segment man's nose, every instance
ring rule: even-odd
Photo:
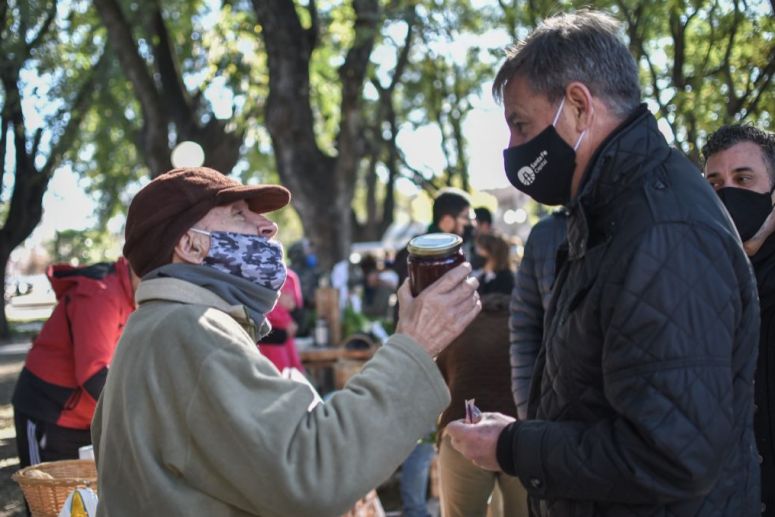
[[[278,226],[273,222],[268,220],[264,223],[259,225],[259,234],[267,238],[268,239],[272,238],[276,235],[278,230]]]
[[[524,135],[520,135],[516,130],[511,130],[509,137],[509,147],[513,147],[524,144],[527,140]]]
[[[277,224],[267,218],[260,215],[256,223],[257,224],[258,234],[269,239],[273,237],[277,234],[278,228]]]

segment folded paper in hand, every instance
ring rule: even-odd
[[[466,399],[465,402],[465,423],[471,424],[475,424],[479,422],[482,418],[482,414],[480,410],[474,403],[476,399]]]

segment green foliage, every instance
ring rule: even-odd
[[[342,336],[345,338],[357,333],[361,333],[368,332],[370,322],[368,318],[361,313],[356,311],[348,304],[343,311],[341,324],[342,326]]]
[[[373,149],[380,181],[374,191],[378,201],[388,198],[385,183],[390,136],[377,89],[390,87],[402,49],[410,45],[406,67],[391,94],[398,129],[430,125],[439,127],[446,164],[443,171],[433,171],[438,183],[468,187],[467,146],[459,130],[479,95],[490,95],[486,89],[504,55],[505,44],[523,37],[545,16],[586,5],[607,10],[624,21],[624,33],[640,64],[644,95],[676,135],[676,144],[696,160],[705,135],[723,123],[745,121],[771,130],[775,99],[771,78],[775,70],[775,22],[770,5],[762,0],[750,2],[626,0],[564,1],[383,0],[380,27],[363,96],[364,147]],[[52,35],[34,49],[28,71],[38,78],[32,92],[44,132],[42,148],[68,119],[59,109],[71,100],[88,74],[99,73],[95,100],[66,159],[99,201],[99,226],[125,210],[131,194],[149,174],[138,142],[143,120],[141,108],[113,50],[106,44],[107,34],[90,0],[75,0],[58,4]],[[245,181],[278,182],[271,141],[262,124],[268,91],[267,58],[251,3],[247,0],[217,1],[164,0],[161,4],[167,28],[172,37],[180,73],[191,95],[203,98],[200,117],[206,118],[212,107],[210,101],[218,91],[231,101],[229,124],[245,132],[242,160],[234,171]],[[311,101],[318,144],[328,155],[336,156],[341,97],[340,67],[354,39],[354,12],[351,0],[320,0],[316,2],[319,34],[310,64]],[[34,34],[54,3],[45,0],[9,1],[10,16],[3,31],[11,36],[3,41],[4,58],[13,60],[23,41],[18,35]],[[137,0],[120,0],[150,71],[153,67],[147,24],[150,10]],[[297,214],[290,208],[277,214],[282,227],[281,238],[289,243],[304,234]],[[411,170],[411,164],[400,164],[401,174],[427,189],[430,172]],[[314,24],[306,0],[293,1],[304,28]],[[361,187],[353,199],[360,219],[365,220],[367,199]],[[96,70],[95,65],[104,52],[106,65]],[[365,187],[366,165],[357,184]],[[411,26],[412,39],[405,38]],[[0,205],[0,215],[8,206]]]
[[[99,230],[86,230],[82,231],[72,230],[58,232],[49,245],[49,252],[53,262],[66,262],[75,265],[83,265],[106,261],[114,261],[120,256],[122,241],[115,235]]]
[[[138,136],[139,104],[134,100],[129,84],[118,76],[120,70],[116,62],[112,60],[105,74],[103,86],[97,93],[94,106],[85,119],[74,148],[72,163],[74,171],[86,180],[87,192],[98,199],[98,223],[101,227],[112,217],[125,211],[129,201],[126,191],[128,186],[147,176],[148,171],[134,143]],[[126,98],[129,102],[118,102]]]
[[[717,0],[672,0],[667,3],[654,0],[605,0],[564,2],[560,10],[556,2],[540,1],[527,4],[514,3],[504,9],[504,20],[514,24],[506,29],[522,38],[526,28],[518,25],[533,25],[543,18],[566,8],[590,7],[607,11],[623,22],[626,39],[640,66],[644,97],[667,123],[676,139],[675,144],[694,160],[699,161],[699,149],[708,134],[723,124],[745,122],[772,130],[772,113],[775,109],[775,94],[771,86],[775,67],[775,21],[771,4],[761,0],[750,2],[725,2]]]

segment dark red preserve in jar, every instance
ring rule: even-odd
[[[459,235],[445,233],[430,233],[413,238],[406,247],[409,253],[408,260],[408,273],[412,295],[416,296],[448,271],[465,261],[461,246],[463,241]]]

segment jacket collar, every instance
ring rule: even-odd
[[[605,232],[599,225],[605,217],[607,205],[641,178],[648,169],[648,165],[664,160],[670,154],[670,148],[658,128],[656,120],[644,103],[603,141],[594,155],[583,177],[579,195],[571,201],[569,206],[568,235],[568,260],[581,259],[588,249],[592,224],[598,226],[597,230]]]
[[[242,305],[230,305],[224,300],[207,289],[186,281],[169,277],[155,278],[141,281],[135,295],[138,306],[150,301],[167,301],[192,305],[200,305],[210,307],[221,311],[227,314],[243,327],[254,340],[257,334],[255,326],[247,311],[246,307]]]

